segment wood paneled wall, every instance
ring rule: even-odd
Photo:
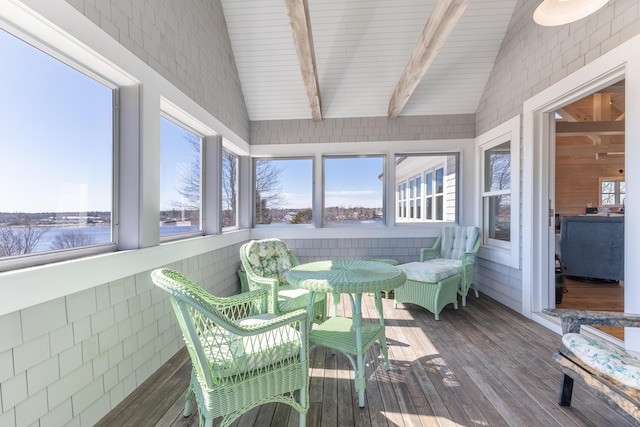
[[[624,178],[624,155],[611,155],[597,159],[595,155],[589,154],[581,154],[577,152],[571,155],[560,155],[556,156],[555,202],[556,212],[562,216],[585,214],[585,208],[589,202],[593,207],[597,207],[599,203],[599,177],[619,177]],[[584,137],[557,137],[557,152],[568,146],[575,146],[579,139],[587,148],[589,152],[594,150],[591,143],[584,143]]]

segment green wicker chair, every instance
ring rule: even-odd
[[[150,274],[156,286],[168,292],[186,343],[193,365],[190,385],[186,397],[184,416],[191,415],[191,402],[195,396],[199,414],[199,426],[212,427],[214,418],[223,417],[219,426],[227,426],[248,410],[265,403],[276,402],[288,404],[300,413],[300,426],[305,426],[308,407],[309,368],[308,363],[308,315],[306,310],[298,310],[279,316],[263,312],[269,291],[261,290],[223,298],[211,295],[176,271],[168,269],[157,269]]]
[[[407,280],[404,285],[396,289],[394,295],[394,307],[400,302],[407,302],[419,305],[434,313],[436,320],[439,320],[439,314],[443,308],[449,304],[453,304],[455,309],[459,308],[457,296],[461,296],[462,306],[466,306],[466,297],[470,289],[474,289],[476,297],[480,297],[475,281],[475,258],[481,242],[481,236],[478,228],[474,226],[451,226],[443,228],[442,233],[431,248],[421,248],[420,253],[420,262],[413,262],[397,266],[407,274]]]
[[[273,239],[253,240],[246,243],[240,248],[240,256],[242,267],[239,274],[245,275],[248,290],[269,289],[268,306],[268,312],[278,315],[294,310],[307,307],[309,292],[291,285],[286,281],[286,274],[291,268],[300,264],[298,260],[289,247],[279,239]],[[317,294],[315,301],[312,316],[312,320],[317,323],[321,323],[326,320],[326,298],[324,294]]]

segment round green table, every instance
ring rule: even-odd
[[[381,352],[383,356],[385,369],[389,369],[388,355],[381,298],[380,293],[403,285],[407,276],[396,267],[382,262],[355,260],[340,260],[336,261],[320,261],[298,265],[287,272],[287,280],[290,284],[310,291],[308,306],[309,311],[312,307],[316,293],[332,293],[334,302],[333,316],[310,330],[309,339],[312,346],[323,346],[342,352],[349,360],[355,372],[355,388],[359,396],[359,406],[364,408],[364,395],[366,383],[364,376],[364,356],[375,341],[379,342]],[[379,317],[379,323],[362,322],[362,293],[375,293],[375,304]],[[349,295],[352,308],[352,319],[336,316],[340,293]]]

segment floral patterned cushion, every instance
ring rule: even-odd
[[[282,284],[286,284],[286,273],[294,266],[289,255],[288,249],[285,243],[278,239],[265,239],[250,242],[246,248],[246,254],[253,270],[258,276],[276,279]]]
[[[444,279],[452,276],[460,272],[461,261],[459,260],[437,258],[422,262],[413,262],[396,266],[405,273],[408,280],[431,283],[436,283]]]
[[[615,379],[625,385],[636,388],[640,388],[640,353],[624,349],[606,341],[595,337],[574,333],[568,333],[563,336],[562,340],[565,347],[586,364],[595,369]]]

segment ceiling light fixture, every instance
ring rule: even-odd
[[[585,17],[595,12],[608,3],[608,0],[545,0],[534,10],[533,18],[536,23],[543,26],[555,26],[562,25],[576,21]]]

